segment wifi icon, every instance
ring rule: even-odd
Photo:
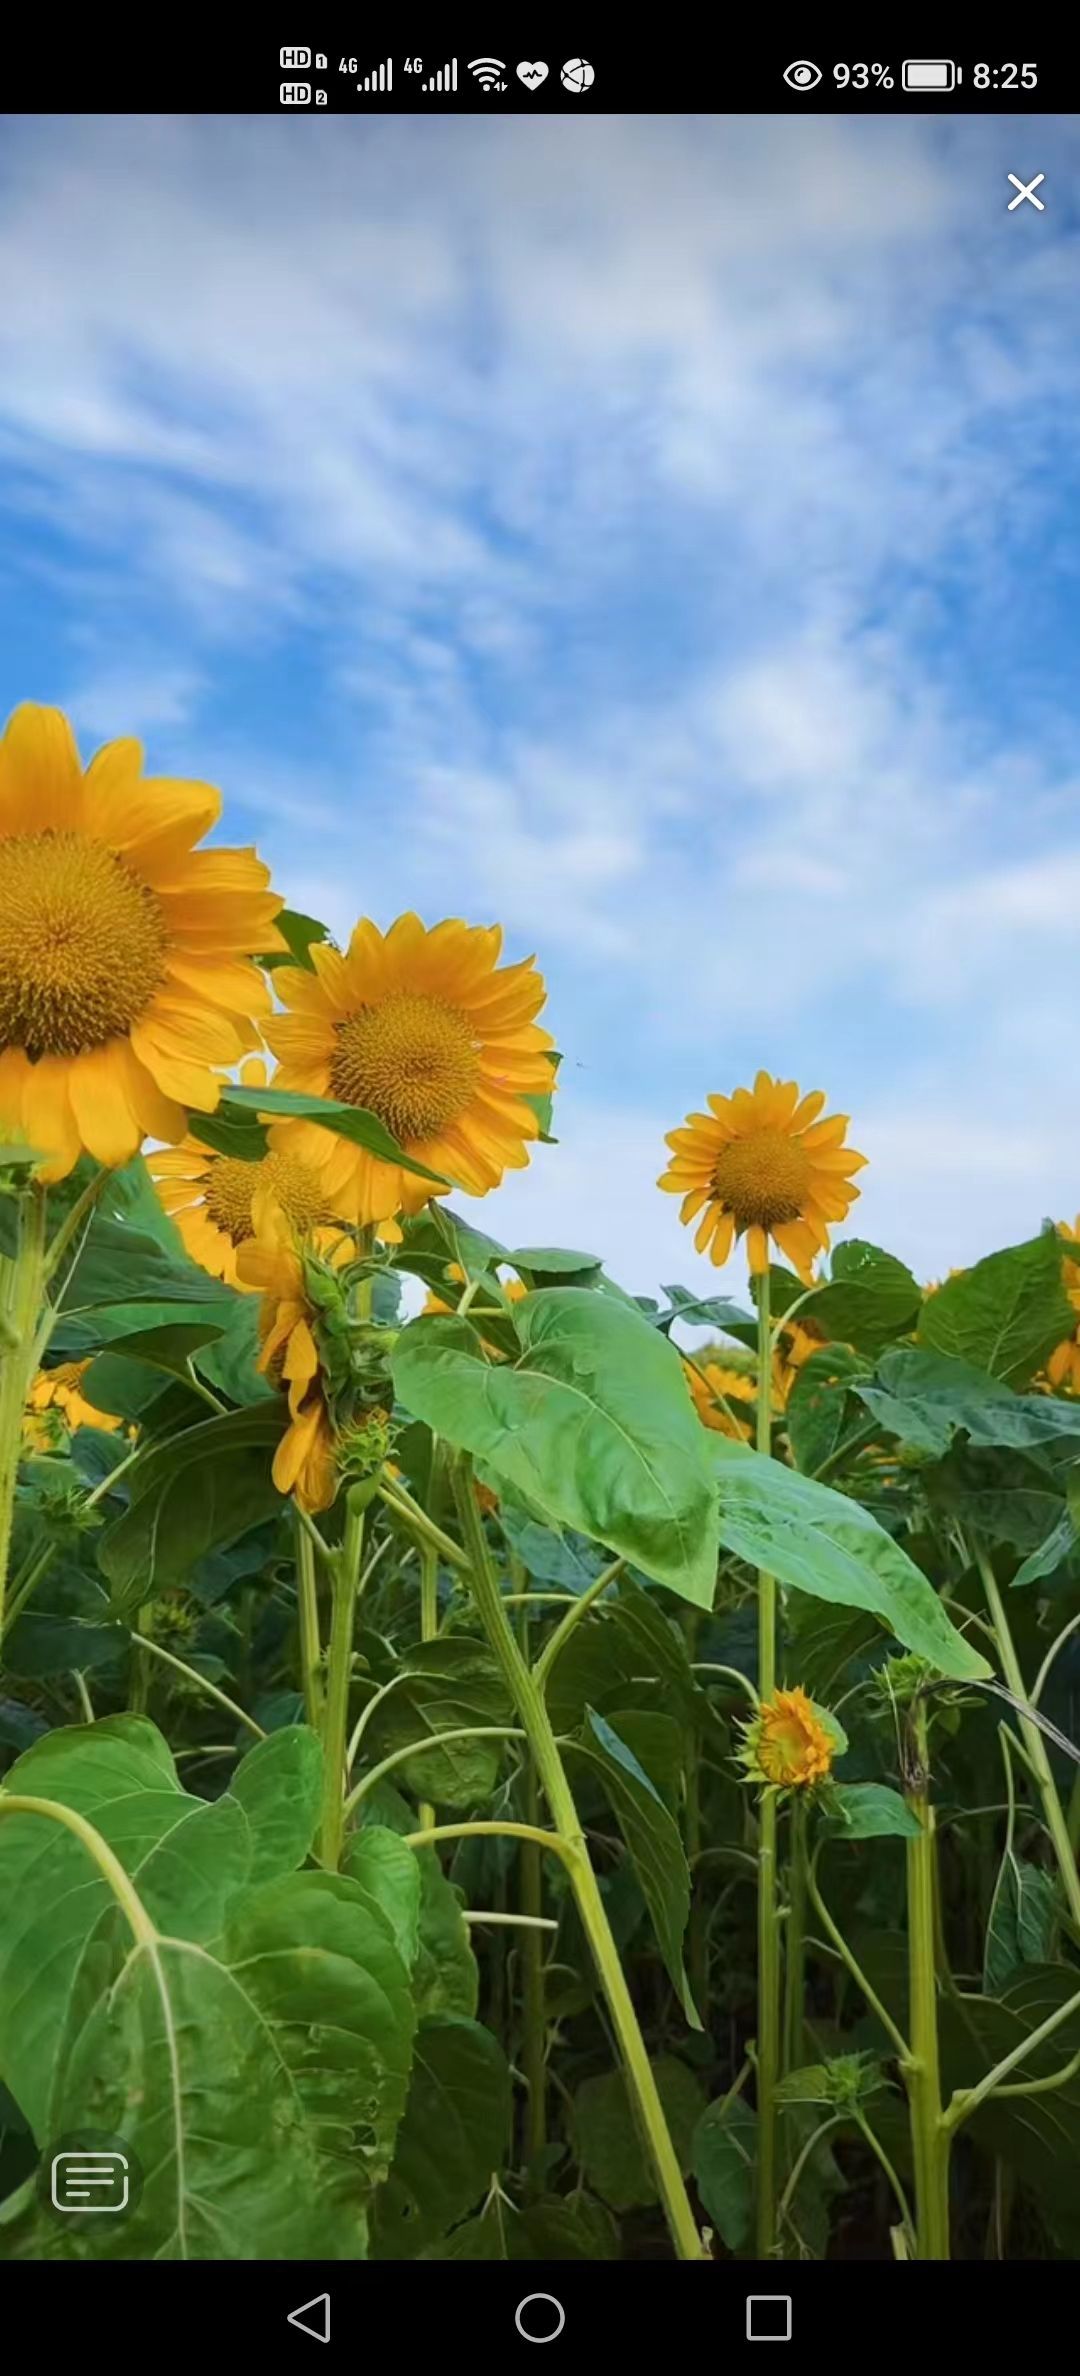
[[[503,91],[507,88],[502,78],[505,72],[505,62],[490,58],[482,58],[469,62],[469,70],[475,77],[485,91]]]

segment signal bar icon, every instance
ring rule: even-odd
[[[421,84],[421,91],[427,93],[450,92],[458,90],[458,62],[455,58],[448,62],[426,81]]]
[[[505,62],[490,58],[481,58],[469,62],[469,70],[485,91],[505,91],[506,85],[502,78],[505,72]]]
[[[364,92],[391,92],[393,85],[393,59],[388,57],[386,61],[361,80],[357,87]]]

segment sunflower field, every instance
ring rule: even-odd
[[[863,1161],[824,1098],[771,1075],[711,1085],[656,1159],[699,1254],[745,1265],[744,1293],[629,1295],[594,1251],[504,1244],[455,1212],[530,1161],[557,1164],[557,1063],[535,960],[505,962],[497,926],[360,918],[346,947],[283,902],[254,851],[210,842],[221,801],[205,784],[147,778],[138,743],[109,744],[85,768],[61,714],[21,707],[0,745],[0,2256],[13,2260],[1050,2260],[1080,2253],[1080,1228],[1033,1216],[1031,1237],[932,1284],[846,1227]],[[47,2175],[58,2152],[119,2151],[131,2178],[124,2218],[57,2217]]]

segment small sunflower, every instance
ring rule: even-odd
[[[242,1289],[250,1284],[238,1275],[237,1250],[254,1236],[253,1201],[268,1188],[300,1236],[313,1231],[317,1244],[336,1236],[318,1172],[296,1155],[271,1147],[263,1158],[252,1161],[215,1152],[188,1133],[177,1147],[153,1150],[145,1159],[161,1205],[174,1221],[191,1258],[210,1274]],[[266,1085],[266,1065],[255,1057],[240,1067],[242,1085],[260,1087]]]
[[[1050,1385],[1074,1394],[1080,1391],[1080,1317],[1072,1335],[1056,1346],[1046,1361],[1046,1374]],[[1062,1262],[1063,1283],[1070,1302],[1080,1316],[1080,1264],[1066,1255]],[[1080,1242],[1080,1214],[1073,1225],[1061,1221],[1057,1225],[1060,1236],[1072,1243]]]
[[[275,986],[290,1013],[276,1017],[265,1034],[280,1062],[273,1086],[331,1097],[374,1113],[405,1151],[467,1193],[481,1197],[498,1184],[507,1169],[524,1167],[540,1124],[526,1099],[552,1087],[551,1037],[534,1022],[547,993],[531,959],[500,968],[501,931],[448,920],[429,930],[411,913],[399,917],[385,935],[369,919],[360,921],[344,954],[323,942],[312,947],[313,973],[285,966],[275,972]],[[436,1191],[431,1184],[308,1122],[280,1124],[273,1141],[319,1171],[326,1200],[342,1218],[365,1224],[390,1222],[398,1212],[417,1213]]]
[[[777,1690],[760,1702],[755,1716],[744,1728],[744,1744],[739,1757],[749,1777],[766,1786],[783,1789],[806,1789],[827,1779],[844,1738],[826,1711],[818,1707],[800,1686]]]
[[[740,1088],[729,1097],[709,1094],[707,1114],[694,1113],[666,1138],[674,1159],[657,1184],[682,1196],[680,1217],[686,1224],[702,1213],[694,1245],[719,1267],[728,1259],[734,1239],[745,1235],[751,1272],[758,1274],[768,1270],[770,1236],[804,1280],[809,1280],[814,1260],[829,1244],[829,1225],[843,1219],[858,1193],[849,1176],[867,1160],[844,1143],[847,1116],[819,1118],[826,1098],[818,1091],[800,1099],[798,1088],[760,1071],[751,1090]]]
[[[740,1418],[724,1407],[725,1403],[755,1404],[757,1389],[755,1377],[708,1358],[707,1354],[696,1358],[696,1366],[684,1360],[683,1368],[695,1407],[703,1423],[711,1429],[727,1436],[749,1441],[754,1433],[751,1421]]]
[[[63,1362],[38,1372],[29,1390],[23,1426],[24,1441],[31,1450],[42,1451],[55,1448],[62,1428],[70,1432],[86,1426],[113,1433],[124,1426],[124,1419],[97,1409],[81,1394],[82,1381],[91,1364],[91,1356],[79,1361]]]
[[[334,1430],[324,1393],[314,1330],[316,1316],[306,1294],[303,1261],[292,1225],[271,1194],[265,1190],[255,1199],[253,1235],[241,1245],[237,1257],[240,1284],[260,1290],[258,1370],[287,1389],[289,1424],[274,1455],[272,1476],[279,1493],[293,1493],[299,1507],[313,1514],[332,1506],[338,1485]]]
[[[251,957],[284,947],[274,921],[283,903],[268,890],[269,875],[252,850],[194,847],[220,815],[220,795],[202,783],[143,778],[141,747],[130,739],[106,745],[84,771],[69,723],[58,710],[27,704],[15,710],[0,740],[0,1108],[18,1118],[22,1138],[48,1158],[48,1177],[66,1177],[84,1150],[108,1166],[126,1163],[148,1135],[175,1142],[185,1129],[185,1106],[212,1112],[220,1094],[215,1067],[231,1065],[259,1041],[254,1019],[271,1011],[270,991]]]

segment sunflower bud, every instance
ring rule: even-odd
[[[811,1700],[800,1686],[787,1690],[779,1689],[760,1702],[755,1717],[743,1728],[744,1740],[738,1757],[749,1779],[768,1787],[785,1790],[811,1788],[827,1780],[835,1758],[847,1744],[837,1720]]]

